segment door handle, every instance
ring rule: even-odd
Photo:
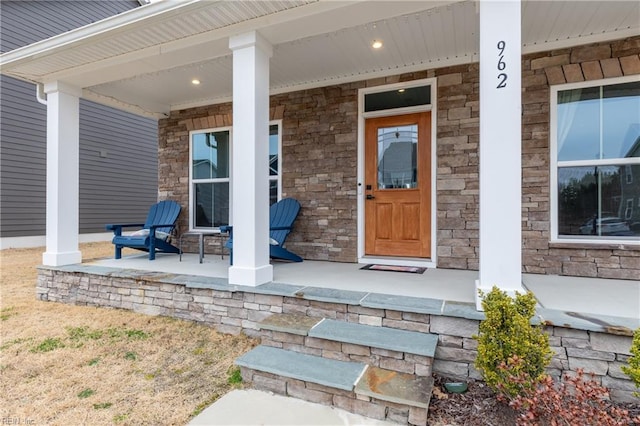
[[[366,197],[366,199],[370,200],[375,198],[376,197],[370,194],[367,194]]]

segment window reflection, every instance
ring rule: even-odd
[[[400,126],[378,129],[378,189],[405,188],[415,188],[417,184],[417,137],[418,125],[410,125],[408,126]]]
[[[640,81],[622,84],[567,90],[558,92],[557,121],[558,161],[589,160],[640,157],[640,149],[638,145],[640,137]]]
[[[229,223],[229,182],[220,182],[216,183],[198,183],[194,184],[195,190],[194,208],[195,214],[195,226],[208,228],[213,227],[218,227]]]
[[[222,132],[214,132],[194,134],[192,138],[192,157],[193,179],[229,178],[229,131]]]
[[[560,236],[565,235],[600,236],[619,237],[640,236],[640,165],[616,166],[563,167],[558,170],[558,231]]]

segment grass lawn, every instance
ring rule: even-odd
[[[223,335],[208,327],[172,318],[153,317],[122,310],[68,305],[36,300],[35,291],[37,277],[36,266],[40,264],[43,248],[31,249],[9,249],[0,251],[0,418],[37,425],[46,424],[64,425],[85,424],[97,425],[116,424],[184,425],[196,414],[230,390],[241,385],[233,383],[233,360],[258,343],[244,335],[238,336]],[[90,243],[80,245],[85,259],[113,256],[113,246],[109,243]]]

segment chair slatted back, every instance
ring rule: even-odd
[[[162,224],[175,224],[181,210],[181,206],[177,202],[170,200],[165,200],[151,206],[144,227],[145,229],[149,229],[151,225]],[[162,232],[169,233],[172,231],[171,227],[156,228]]]
[[[300,205],[298,201],[292,198],[285,198],[270,206],[270,227],[287,227],[290,229],[278,230],[274,230],[270,231],[270,237],[277,241],[281,245],[283,244],[287,236],[290,232],[293,224],[300,210]]]

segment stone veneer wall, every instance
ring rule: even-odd
[[[477,354],[477,341],[471,337],[478,333],[479,320],[456,317],[405,312],[388,309],[374,309],[352,304],[323,302],[303,298],[206,288],[196,288],[174,283],[162,282],[160,278],[113,274],[105,275],[57,270],[41,267],[38,272],[37,296],[39,300],[124,309],[146,314],[168,316],[211,325],[221,332],[235,334],[243,332],[250,336],[260,337],[257,323],[274,313],[294,313],[364,324],[437,334],[439,338],[432,370],[444,377],[481,379],[479,372],[472,366]],[[632,337],[553,326],[547,326],[546,330],[550,337],[550,344],[555,353],[547,372],[557,378],[566,373],[572,374],[579,368],[594,373],[596,381],[609,388],[612,400],[623,402],[638,402],[632,393],[637,389],[621,369],[629,360]],[[413,359],[395,359],[393,351],[387,351],[387,368],[397,368],[407,373],[423,374],[427,366]],[[340,351],[336,345],[330,348],[338,359],[347,356],[350,345]]]
[[[479,132],[479,66],[475,63],[271,96],[271,119],[282,119],[283,196],[291,196],[301,200],[302,210],[286,245],[305,259],[354,262],[357,255],[357,89],[425,78],[437,77],[437,265],[442,268],[478,270],[478,154]],[[523,272],[607,278],[636,279],[640,276],[640,248],[627,245],[590,245],[550,243],[549,155],[549,117],[550,85],[640,74],[640,36],[629,39],[525,55],[522,62],[523,104],[522,140],[523,184]],[[160,139],[160,197],[177,199],[184,207],[188,207],[188,176],[189,130],[231,125],[231,104],[222,104],[174,112],[159,123]],[[180,220],[180,231],[187,229],[188,217],[185,213]]]

